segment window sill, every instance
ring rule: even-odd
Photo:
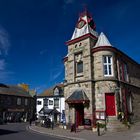
[[[77,73],[75,77],[83,77],[83,73],[79,73],[78,75]]]

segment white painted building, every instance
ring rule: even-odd
[[[63,91],[63,84],[57,84],[57,85],[50,88],[46,90],[42,93],[37,96],[37,118],[45,117],[49,117],[52,120],[56,122],[61,122],[63,121],[62,117],[64,113],[65,107],[65,101]]]

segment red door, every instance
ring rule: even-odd
[[[115,108],[115,100],[114,93],[107,93],[105,94],[106,106],[106,115],[109,116],[115,116],[116,115],[115,111],[116,113]]]
[[[84,108],[83,104],[77,104],[75,107],[75,115],[76,123],[76,127],[83,125],[84,117]]]

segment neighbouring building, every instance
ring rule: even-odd
[[[57,122],[55,123],[62,122],[64,118],[63,119],[65,107],[64,95],[63,90],[63,84],[58,84],[46,90],[42,93],[37,96],[37,116],[38,120],[39,118],[43,119],[46,118],[50,118],[51,120],[52,121]]]
[[[140,65],[127,55],[112,45],[107,38],[103,32],[99,36],[96,30],[95,24],[92,17],[90,13],[86,11],[80,14],[80,15],[73,34],[71,39],[65,43],[68,47],[68,53],[64,59],[65,71],[64,96],[66,101],[65,102],[66,121],[67,125],[70,124],[75,123],[77,127],[84,126],[87,124],[92,128],[96,127],[97,120],[104,120],[107,116],[108,120],[108,126],[111,125],[111,119],[119,123],[118,116],[119,112],[123,113],[125,121],[134,122],[140,119]]]
[[[29,118],[33,118],[34,115],[33,115],[35,108],[32,108],[35,106],[33,106],[35,101],[33,97],[30,95],[28,91],[21,87],[17,85],[12,85],[0,84],[0,117],[4,120],[11,122],[17,122],[24,121],[24,122],[29,120]]]

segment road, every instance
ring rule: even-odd
[[[26,123],[11,123],[4,125],[0,125],[0,140],[33,140],[31,139],[36,140],[61,140],[63,139],[48,136],[46,135],[41,134],[32,132],[27,130],[28,126],[28,124]]]

